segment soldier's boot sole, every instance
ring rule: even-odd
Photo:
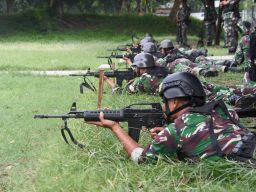
[[[250,97],[250,96],[248,97],[242,97],[236,101],[235,106],[235,107],[242,108],[248,108],[248,107],[252,108],[256,108],[256,96],[254,97]]]

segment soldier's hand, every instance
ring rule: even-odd
[[[157,127],[150,129],[150,135],[152,139],[154,139],[156,135],[164,129],[164,127]]]
[[[84,121],[88,124],[91,124],[107,128],[111,129],[111,130],[115,128],[116,127],[120,127],[119,123],[111,120],[104,119],[104,112],[100,112],[99,119],[101,120],[97,122],[93,121]]]

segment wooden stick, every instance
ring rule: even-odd
[[[98,97],[98,101],[97,108],[100,109],[101,107],[101,101],[103,93],[104,78],[103,80],[104,76],[104,69],[100,69],[99,72],[99,82]]]

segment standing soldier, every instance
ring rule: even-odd
[[[214,0],[202,0],[204,7],[204,29],[206,41],[207,46],[212,46],[212,42],[215,36],[216,30],[216,24],[217,14],[215,8]]]
[[[229,48],[229,53],[235,53],[237,46],[238,42],[238,30],[237,25],[240,17],[239,10],[239,4],[240,0],[223,0],[220,2],[220,6],[223,10],[223,18],[224,24],[223,28],[225,33],[225,36],[226,46],[230,47]]]
[[[189,18],[191,10],[189,6],[187,4],[187,0],[181,0],[181,3],[180,8],[177,13],[176,15],[177,27],[177,42],[179,45],[183,45],[187,46],[187,29],[189,22]]]

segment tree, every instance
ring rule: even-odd
[[[5,0],[6,14],[8,15],[12,14],[14,5],[14,0]]]
[[[176,18],[176,15],[178,11],[180,4],[180,0],[174,0],[174,3],[170,13],[169,17],[171,21],[171,22],[175,22],[175,19],[173,18]]]

